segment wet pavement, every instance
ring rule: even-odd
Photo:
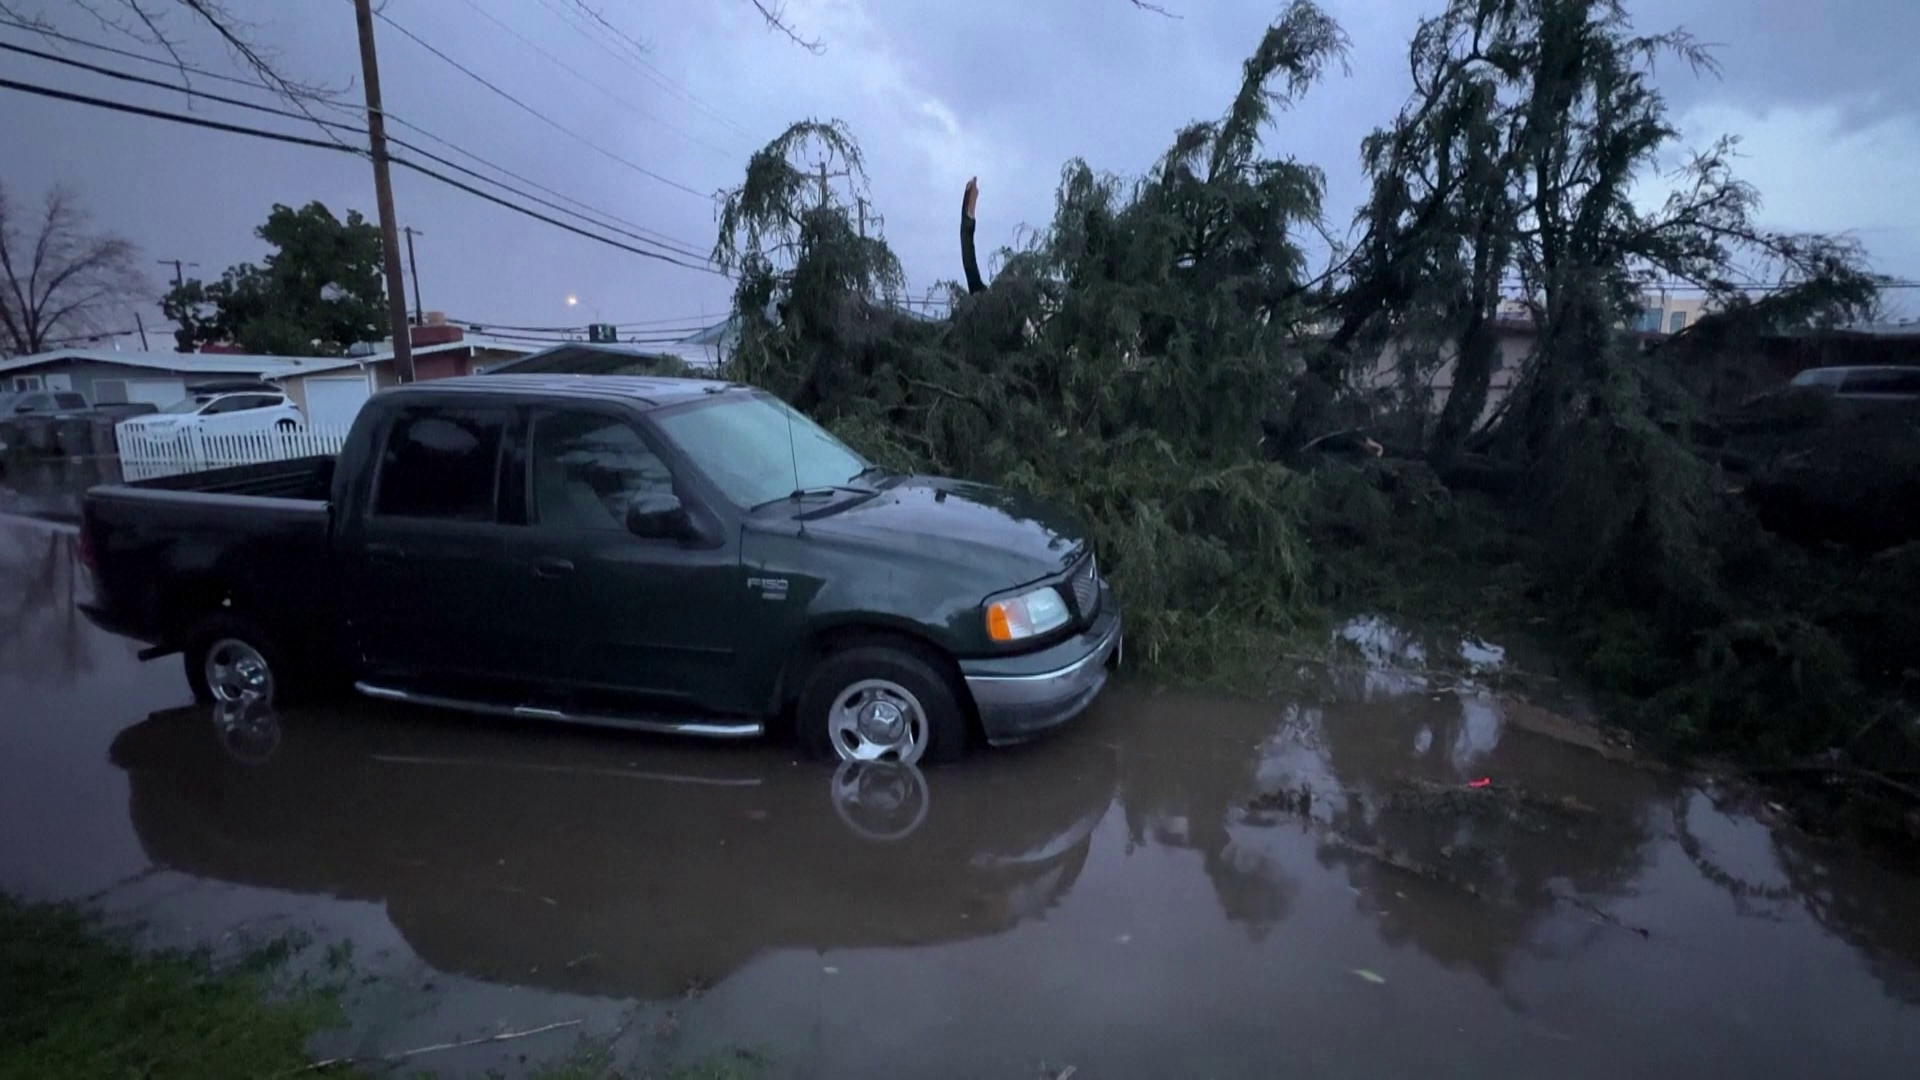
[[[1634,765],[1580,724],[1487,689],[1502,650],[1481,642],[1441,646],[1362,620],[1345,631],[1360,664],[1314,680],[1292,699],[1260,703],[1120,685],[1062,736],[935,770],[841,770],[795,761],[788,745],[718,746],[509,724],[359,702],[277,714],[192,708],[177,658],[138,664],[132,644],[97,633],[72,608],[87,588],[70,531],[0,523],[0,888],[36,898],[82,899],[161,942],[228,943],[299,933],[312,967],[351,970],[351,1025],[317,1052],[369,1055],[576,1020],[548,1034],[417,1060],[450,1071],[515,1070],[586,1035],[608,1038],[643,1066],[692,1061],[736,1047],[761,1052],[773,1076],[1169,1077],[1451,1075],[1765,1077],[1913,1075],[1920,1036],[1920,881],[1813,839],[1733,790]]]

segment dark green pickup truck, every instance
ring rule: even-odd
[[[946,479],[897,475],[870,463],[773,396],[738,384],[667,378],[495,375],[420,383],[376,394],[360,412],[338,458],[309,458],[95,488],[85,498],[81,545],[95,572],[94,621],[149,644],[145,658],[183,651],[189,681],[202,699],[271,698],[345,674],[363,695],[478,712],[718,737],[750,737],[790,715],[805,746],[825,757],[911,761],[951,759],[977,737],[994,744],[1020,741],[1073,718],[1098,694],[1121,647],[1121,616],[1082,530],[1056,508],[1010,491]]]

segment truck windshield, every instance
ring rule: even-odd
[[[748,508],[786,496],[795,491],[846,485],[870,464],[805,415],[773,397],[757,394],[728,394],[697,406],[659,415],[659,426],[713,481],[733,502]]]

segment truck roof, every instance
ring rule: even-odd
[[[619,399],[654,408],[693,398],[730,391],[742,391],[751,389],[743,384],[695,378],[566,374],[487,374],[444,378],[412,383],[382,391],[381,396],[410,396],[444,391],[552,395],[599,399]]]

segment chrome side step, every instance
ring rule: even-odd
[[[658,720],[596,714],[578,714],[550,708],[525,705],[506,706],[417,693],[363,682],[355,682],[355,691],[376,699],[485,715],[534,719],[641,732],[723,739],[755,738],[765,734],[764,725],[757,721],[727,722]]]

